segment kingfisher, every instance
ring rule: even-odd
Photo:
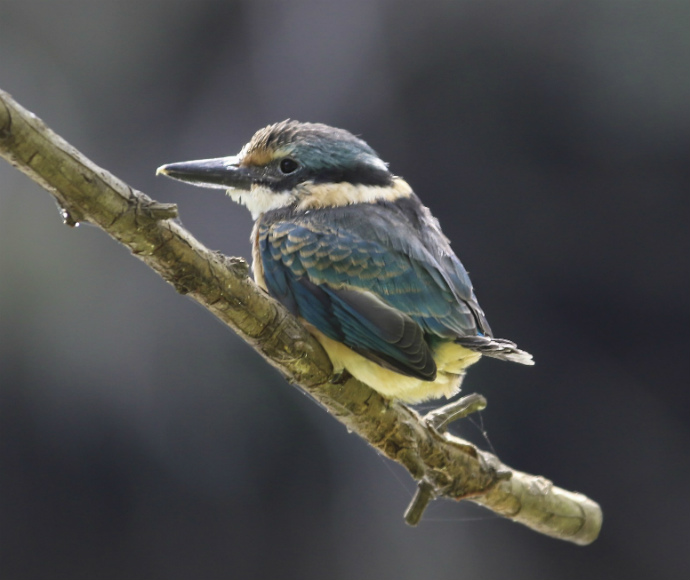
[[[484,313],[478,303],[468,273],[451,248],[437,221],[403,178],[396,176],[367,143],[345,130],[321,124],[288,120],[259,129],[238,155],[162,165],[156,173],[197,186],[224,189],[232,200],[246,206],[255,221],[251,236],[254,279],[258,285],[297,316],[330,356],[336,377],[346,371],[387,398],[412,404],[457,394],[467,368],[484,355],[531,366],[533,357],[509,340],[494,338]]]

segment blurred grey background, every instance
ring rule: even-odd
[[[194,189],[153,175],[162,163],[236,153],[258,128],[289,117],[341,126],[365,138],[432,208],[472,276],[480,300],[497,335],[515,340],[536,356],[533,369],[487,360],[473,368],[463,388],[487,395],[490,405],[480,418],[455,426],[456,432],[494,450],[507,463],[587,494],[602,504],[605,516],[601,538],[586,549],[549,539],[470,504],[434,503],[417,529],[406,528],[401,517],[415,487],[405,472],[380,457],[272,370],[242,341],[94,227],[65,228],[51,197],[3,161],[0,168],[0,579],[372,578],[655,579],[688,577],[690,442],[688,201],[690,189],[690,6],[687,1],[435,2],[92,1],[0,0],[0,86],[97,163],[160,201],[179,203],[182,223],[210,248],[249,257],[250,215],[217,192]]]

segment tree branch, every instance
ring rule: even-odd
[[[423,417],[408,407],[388,400],[355,379],[333,380],[331,363],[321,347],[291,314],[254,284],[248,277],[248,265],[242,258],[229,258],[206,248],[173,219],[177,216],[176,205],[156,203],[87,159],[6,94],[0,90],[0,154],[52,194],[60,205],[66,225],[88,222],[99,227],[127,247],[179,291],[190,296],[242,336],[289,380],[309,393],[350,430],[356,432],[378,450],[404,466],[421,486],[406,514],[407,523],[417,524],[427,503],[435,497],[468,499],[547,535],[586,546],[597,538],[603,518],[598,504],[581,495],[560,489],[546,479],[516,471],[502,464],[497,457],[443,431],[449,421],[486,404],[473,395]]]

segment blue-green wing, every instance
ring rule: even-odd
[[[430,337],[450,339],[478,335],[476,315],[468,302],[462,299],[462,292],[473,298],[471,286],[457,278],[457,272],[441,265],[408,224],[397,221],[378,206],[370,206],[363,212],[355,212],[351,209],[333,210],[326,215],[303,215],[259,227],[259,242],[266,283],[269,292],[291,310],[325,334],[369,358],[405,374],[429,380],[435,377],[436,368],[428,344]]]

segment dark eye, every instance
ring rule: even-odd
[[[299,164],[294,160],[290,158],[285,158],[281,160],[279,167],[280,167],[280,171],[284,174],[289,174],[295,172],[299,168]]]

